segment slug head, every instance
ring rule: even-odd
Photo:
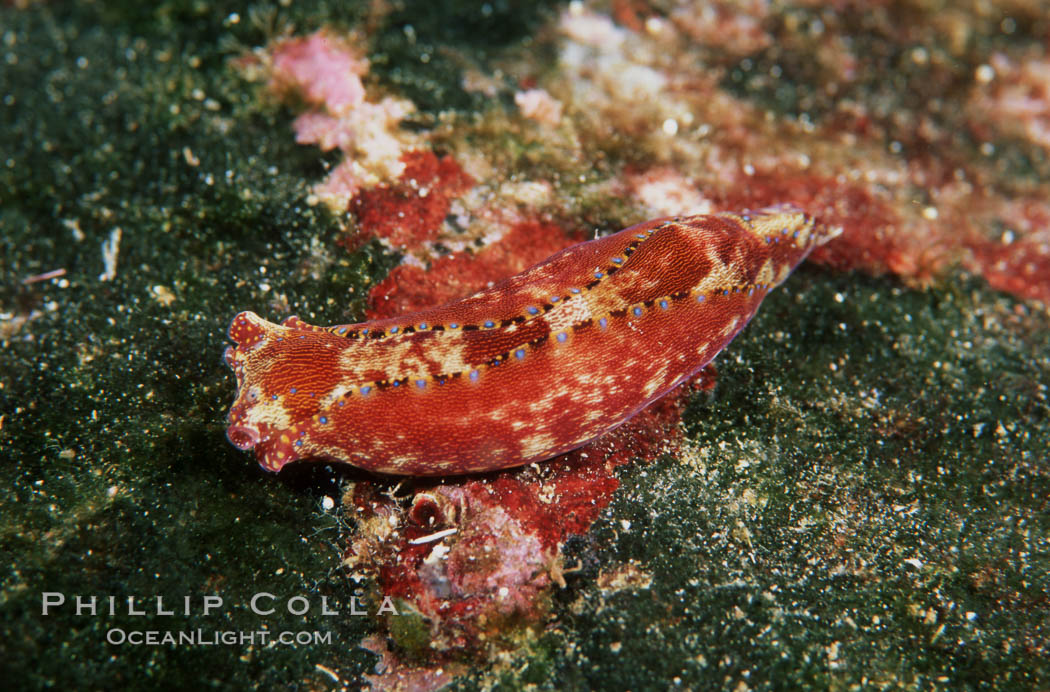
[[[224,360],[234,372],[237,380],[236,398],[228,414],[227,437],[232,444],[242,450],[254,449],[260,464],[268,470],[277,471],[285,464],[304,456],[303,444],[311,418],[318,409],[316,396],[298,396],[300,390],[295,383],[312,381],[310,351],[316,351],[317,340],[325,337],[323,332],[291,318],[280,325],[269,322],[250,312],[242,312],[234,318],[228,332],[229,337],[237,345],[224,350]]]

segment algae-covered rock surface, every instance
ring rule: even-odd
[[[4,3],[0,8],[0,677],[15,689],[242,687],[434,689],[1039,689],[1050,687],[1050,78],[1049,20],[1041,3],[476,2],[316,2],[287,3]],[[329,462],[298,462],[273,475],[225,440],[226,417],[237,383],[222,357],[231,318],[242,310],[325,325],[389,317],[468,295],[577,242],[655,217],[758,207],[792,202],[843,232],[770,296],[748,328],[699,376],[603,439],[544,464],[463,478],[387,479]]]

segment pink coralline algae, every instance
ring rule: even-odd
[[[762,26],[770,11],[770,2],[766,0],[751,0],[743,2],[715,2],[686,4],[675,9],[670,16],[670,21],[693,40],[724,49],[740,55],[745,55],[767,48],[774,43],[774,39]]]
[[[556,126],[561,122],[563,105],[557,100],[553,98],[545,89],[530,89],[518,92],[514,96],[515,103],[525,117],[552,127]]]
[[[365,91],[360,77],[368,72],[368,62],[354,54],[347,44],[322,32],[307,37],[288,40],[281,43],[274,49],[271,82],[271,88],[276,91],[297,90],[311,106],[320,107],[335,115],[343,115],[365,101]]]
[[[345,211],[351,199],[362,187],[395,180],[403,171],[402,154],[414,145],[416,139],[398,128],[401,120],[414,109],[410,102],[387,97],[377,102],[368,101],[361,77],[368,73],[368,63],[349,42],[338,39],[322,31],[307,37],[284,40],[272,48],[269,88],[279,95],[296,94],[309,106],[293,123],[298,144],[315,144],[323,150],[339,149],[347,156],[324,181],[314,188],[315,195],[337,212]]]
[[[970,104],[971,127],[980,138],[991,138],[995,127],[1002,129],[1004,134],[1022,137],[1034,145],[1050,151],[1050,60],[1040,54],[1025,56],[1016,61],[1003,54],[995,53],[987,64],[980,66],[976,72],[977,87]]]
[[[702,195],[696,184],[671,167],[659,167],[625,175],[625,179],[627,190],[637,202],[655,216],[680,214],[704,214],[714,211],[713,203]]]

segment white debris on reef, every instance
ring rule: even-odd
[[[115,278],[117,269],[117,264],[121,239],[122,237],[122,231],[120,227],[115,227],[111,231],[107,240],[103,241],[102,246],[102,251],[104,267],[103,273],[99,275],[99,281],[109,281]]]

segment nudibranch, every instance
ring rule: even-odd
[[[813,248],[839,234],[796,208],[783,206],[755,211],[657,219],[565,249],[520,274],[462,300],[397,318],[327,327],[312,326],[293,316],[278,325],[247,311],[234,317],[228,336],[238,345],[225,349],[225,362],[235,371],[238,394],[228,416],[227,438],[239,449],[254,449],[261,466],[274,472],[297,459],[312,458],[343,462],[381,473],[420,476],[448,475],[488,471],[541,461],[578,447],[613,429],[691,377],[712,360],[748,323],[766,294],[785,279]]]

